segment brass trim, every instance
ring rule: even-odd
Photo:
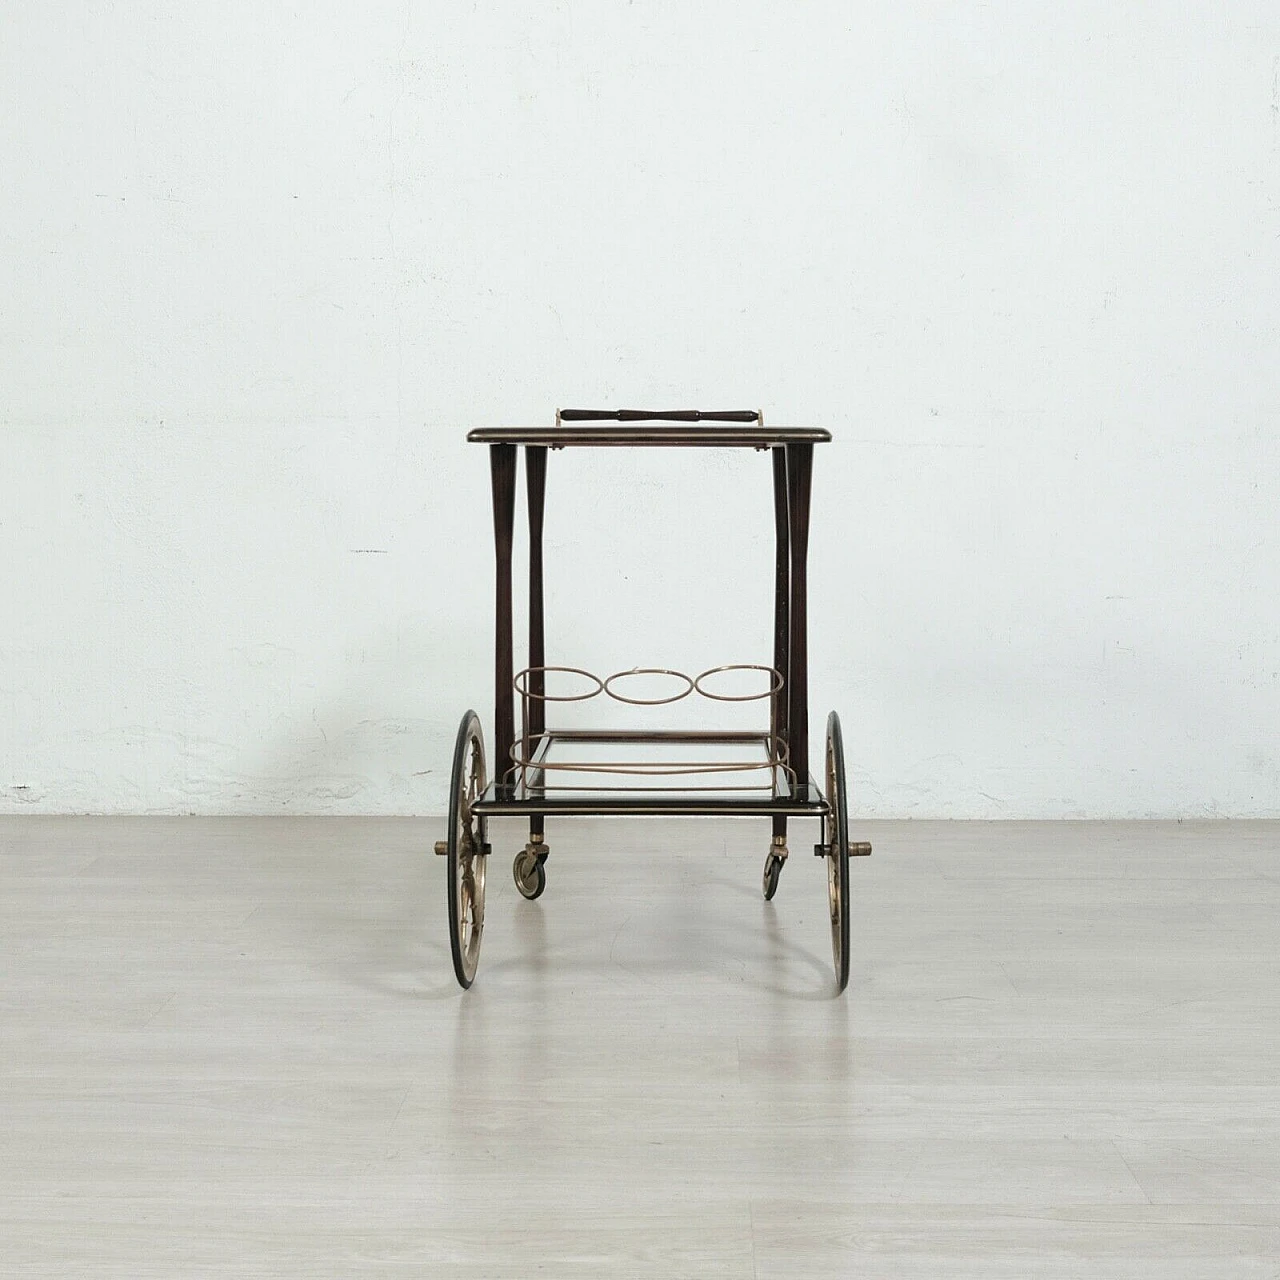
[[[542,666],[522,668],[513,679],[513,687],[523,698],[545,702],[571,702],[591,699],[599,695],[605,688],[605,682],[592,672],[577,667],[561,666]],[[576,674],[595,682],[596,688],[587,693],[572,695],[533,694],[529,689],[527,677],[536,672],[558,672]],[[526,680],[522,686],[521,680],[523,676]]]
[[[684,699],[694,691],[695,685],[693,678],[682,672],[670,669],[648,668],[635,667],[629,670],[616,672],[603,681],[604,692],[613,699],[630,705],[645,706],[667,705]],[[669,676],[686,682],[687,688],[674,696],[655,699],[644,699],[630,698],[611,689],[613,682],[622,678],[645,675],[647,674]]]
[[[723,702],[742,702],[760,700],[771,698],[781,690],[785,682],[782,673],[773,667],[760,664],[728,664],[703,671],[694,681],[694,689],[702,696],[712,700]],[[767,672],[772,676],[771,687],[763,692],[743,695],[729,695],[713,693],[702,687],[702,681],[717,674],[738,670],[749,670]]]

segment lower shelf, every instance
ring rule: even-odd
[[[540,796],[516,786],[491,784],[471,811],[481,816],[728,816],[748,817],[823,816],[828,810],[812,777],[805,791],[819,798],[807,799],[802,794],[774,801],[767,797],[719,796],[672,793],[628,793],[624,790],[577,795]]]
[[[768,733],[662,732],[570,730],[543,732],[533,744],[517,744],[519,763],[502,782],[491,783],[471,808],[477,815],[654,816],[819,816],[827,812],[827,800],[811,776],[802,787],[792,786],[790,774],[771,751],[772,741]],[[638,752],[653,747],[663,748],[659,757],[646,759]]]

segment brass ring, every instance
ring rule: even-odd
[[[617,672],[608,677],[603,683],[604,692],[616,700],[633,705],[652,706],[669,704],[683,699],[693,692],[694,680],[683,672],[668,669],[638,668]],[[671,697],[652,699],[637,699],[618,694],[611,687],[612,683],[621,678],[647,674],[671,676],[686,682],[687,686],[683,691]]]
[[[758,664],[728,664],[702,672],[694,681],[694,689],[701,695],[709,699],[724,702],[743,702],[768,698],[780,691],[784,683],[783,675],[775,668]],[[774,678],[769,689],[760,693],[740,695],[727,695],[710,692],[702,687],[702,681],[715,674],[736,670],[754,670],[767,672]]]
[[[544,666],[542,667],[527,667],[516,673],[513,682],[515,688],[522,696],[545,702],[568,702],[592,699],[606,689],[606,684],[594,673],[578,668],[559,666]],[[595,682],[596,687],[589,692],[575,695],[532,694],[527,687],[527,677],[534,672],[548,673],[552,671],[577,674]],[[522,678],[526,678],[524,684],[520,683]]]

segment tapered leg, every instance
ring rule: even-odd
[[[496,565],[495,624],[495,696],[493,777],[499,783],[506,783],[511,767],[511,750],[514,740],[513,662],[512,553],[517,452],[516,445],[492,444],[490,450]]]
[[[782,446],[772,447],[773,485],[775,524],[775,604],[773,666],[782,676],[782,687],[771,700],[772,731],[774,738],[787,742],[789,685],[788,671],[790,600],[790,541],[789,537],[786,451]],[[787,818],[783,816],[773,818],[773,836],[782,838],[785,845]]]
[[[527,731],[530,740],[525,747],[531,748],[535,738],[545,731],[545,674],[536,668],[545,666],[545,646],[543,600],[543,527],[547,448],[528,446],[525,450],[529,536],[529,666],[535,669],[530,672],[527,686],[530,692]],[[530,818],[530,837],[541,838],[544,832],[544,819],[541,814]]]
[[[813,448],[812,442],[786,445],[790,552],[790,573],[788,738],[791,765],[801,787],[808,783],[807,606],[807,564]]]

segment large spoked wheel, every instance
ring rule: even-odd
[[[826,850],[831,931],[837,993],[845,991],[849,977],[850,959],[850,915],[848,813],[847,788],[841,727],[837,713],[833,710],[828,717],[826,744],[826,794],[828,812],[824,819],[824,842]]]
[[[453,760],[447,847],[450,941],[456,979],[464,989],[471,986],[477,969],[483,929],[486,863],[488,851],[485,819],[472,813],[472,805],[483,794],[487,781],[482,731],[476,712],[468,711],[462,719],[458,732]]]

